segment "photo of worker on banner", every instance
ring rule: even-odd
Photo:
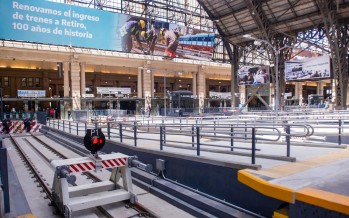
[[[250,66],[248,67],[244,67],[240,69],[239,69],[238,73],[239,85],[256,85],[265,84],[270,82],[269,75],[269,66]]]

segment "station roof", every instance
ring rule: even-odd
[[[220,34],[233,44],[240,44],[251,40],[242,36],[246,34],[259,38],[263,38],[255,18],[252,16],[264,17],[262,25],[267,25],[272,32],[285,34],[294,36],[299,31],[317,28],[323,25],[323,20],[317,0],[232,0],[197,0],[199,2],[213,21],[215,21],[217,26],[220,30]],[[349,22],[349,0],[333,0],[336,7],[335,12],[340,22]],[[253,9],[257,7],[250,7],[257,4],[252,2],[260,2],[257,10]]]

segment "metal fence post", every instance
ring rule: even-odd
[[[287,135],[286,136],[287,150],[287,157],[290,157],[290,126],[286,126],[285,130]]]
[[[338,145],[341,145],[341,130],[342,122],[340,118],[338,122],[339,122],[339,130],[338,141]]]
[[[255,129],[253,126],[252,131],[252,164],[255,164],[255,154],[256,144],[255,140],[256,142],[255,137]]]
[[[245,125],[245,140],[247,140],[247,125],[246,121],[244,121]]]
[[[234,137],[233,139],[234,133],[233,134],[234,129],[231,125],[230,131],[231,129],[231,135],[230,133],[231,139],[231,151],[235,150],[234,149],[233,146],[234,148]]]
[[[196,128],[197,140],[197,156],[200,156],[200,127],[197,126]]]
[[[86,134],[87,131],[87,124],[86,120],[84,124],[85,132]]]
[[[160,150],[163,150],[163,127],[164,126],[160,125]]]
[[[95,125],[95,129],[99,128],[98,127],[98,123],[96,121]]]
[[[120,142],[122,142],[123,141],[122,136],[122,123],[119,123],[119,132]]]
[[[134,146],[137,147],[137,122],[134,122]]]
[[[182,119],[180,117],[180,132],[182,129],[182,124],[181,126],[182,122]]]
[[[79,123],[77,122],[76,124],[77,136],[79,135]]]
[[[214,136],[216,136],[216,121],[213,121],[214,125]]]
[[[192,137],[192,147],[195,147],[194,142],[195,144],[195,134],[194,136],[195,132],[194,125],[192,125],[192,133],[191,131]]]
[[[71,133],[71,121],[69,121],[69,133]]]
[[[108,138],[110,141],[110,124],[108,121],[107,126],[107,132]]]
[[[165,144],[166,142],[166,128],[167,127],[163,126],[163,140]]]
[[[65,133],[65,121],[63,119],[63,130]]]
[[[5,213],[9,213],[10,211],[10,201],[9,186],[7,162],[7,149],[5,148],[1,148],[0,151],[0,159],[1,165],[0,163],[1,168],[0,173],[1,171],[1,179],[4,197],[4,205]]]

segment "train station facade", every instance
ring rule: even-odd
[[[227,108],[232,106],[232,97],[212,96],[209,92],[220,93],[226,93],[230,96],[237,94],[231,92],[231,65],[227,64],[180,59],[168,61],[156,56],[132,55],[114,52],[68,48],[56,46],[30,44],[11,42],[2,42],[6,45],[15,45],[22,48],[2,46],[0,57],[1,83],[3,90],[4,104],[7,110],[14,108],[16,110],[35,111],[52,107],[61,107],[61,111],[67,111],[85,109],[90,105],[91,109],[105,109],[109,108],[124,109],[139,113],[141,107],[163,107],[164,89],[167,96],[168,91],[187,90],[192,92],[192,97],[195,102],[196,112],[205,108],[216,107]],[[287,86],[290,92],[294,93],[293,98],[298,99],[313,94],[323,95],[332,92],[331,80],[326,81],[290,82]],[[131,93],[118,95],[113,92],[109,95],[97,93],[97,87],[120,88],[129,88]],[[33,97],[18,96],[18,90],[45,90],[45,96]],[[243,104],[256,88],[251,86],[240,86],[240,99]],[[269,103],[272,104],[272,88],[268,86],[260,91],[260,95]],[[170,109],[170,102],[166,102],[167,106]],[[291,103],[299,105],[299,102]]]

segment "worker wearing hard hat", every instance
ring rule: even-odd
[[[133,46],[132,37],[133,36],[136,40],[141,50],[143,50],[142,46],[139,40],[139,34],[141,30],[145,29],[146,24],[144,20],[140,20],[138,21],[129,21],[122,26],[120,30],[122,46],[122,50],[125,52],[131,52]]]
[[[148,51],[145,51],[146,54],[154,55],[154,52],[155,46],[159,37],[160,32],[160,28],[158,24],[154,21],[151,21],[151,26],[149,30],[147,31],[143,31],[142,30],[141,35],[147,44],[149,48]]]
[[[166,47],[165,52],[165,56],[173,58],[176,57],[176,50],[179,44],[178,37],[178,35],[172,30],[168,30],[164,28],[163,27],[160,31],[160,36],[163,36],[166,42],[167,49]]]
[[[149,47],[148,51],[144,52],[147,54],[153,55],[154,53],[155,46],[158,36],[154,30],[152,29],[151,29],[146,32],[147,31],[143,31],[141,32],[141,36],[142,36]]]

